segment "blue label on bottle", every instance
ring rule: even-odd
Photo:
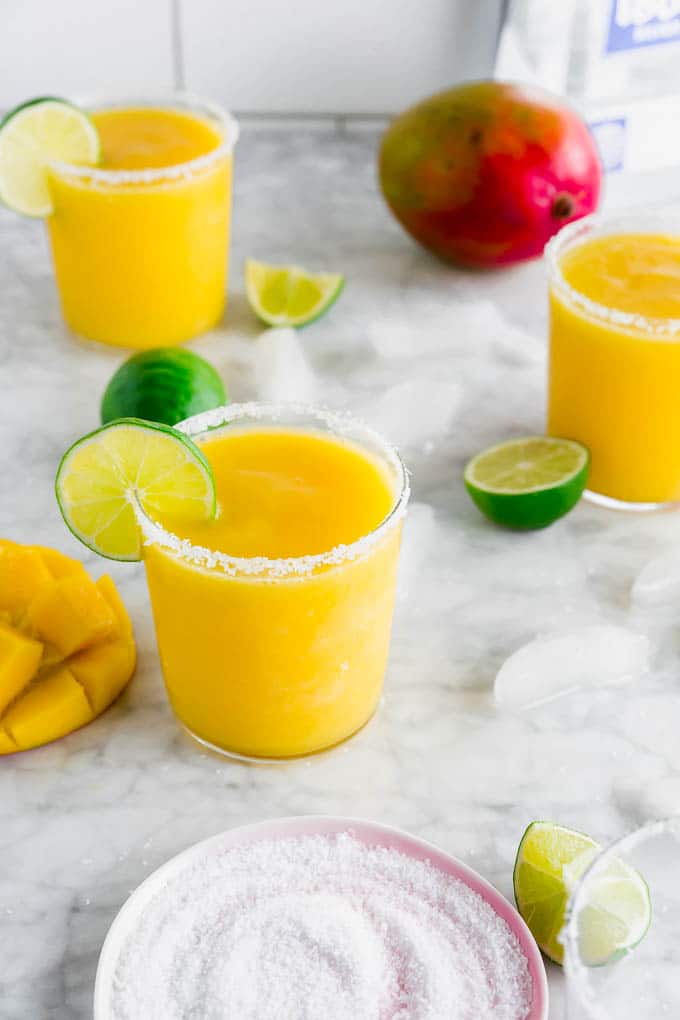
[[[666,43],[680,41],[680,0],[612,0],[609,28],[605,51],[610,53]]]
[[[621,170],[624,164],[626,133],[626,120],[624,116],[617,118],[611,118],[589,123],[589,128],[594,138],[604,170],[609,173]]]

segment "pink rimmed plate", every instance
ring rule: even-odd
[[[548,988],[545,970],[540,952],[524,921],[515,909],[492,885],[472,869],[435,846],[398,829],[361,819],[325,816],[301,816],[271,820],[232,829],[198,843],[174,857],[148,877],[129,897],[112,923],[101,951],[96,975],[94,999],[94,1020],[112,1020],[110,1005],[114,976],[119,957],[125,943],[134,931],[146,907],[164,885],[179,872],[201,860],[234,847],[247,845],[263,840],[312,835],[327,835],[349,832],[359,841],[371,846],[379,846],[396,850],[414,859],[427,861],[440,871],[461,881],[481,897],[506,923],[518,940],[526,957],[532,984],[532,1003],[526,1020],[548,1020]]]

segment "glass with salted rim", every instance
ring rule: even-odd
[[[190,544],[143,515],[144,558],[163,673],[170,702],[179,721],[201,743],[224,754],[248,760],[281,759],[314,753],[338,744],[363,727],[376,709],[382,690],[388,654],[402,522],[409,497],[408,475],[396,450],[371,429],[344,415],[293,405],[242,404],[207,411],[177,426],[200,445],[229,428],[298,431],[344,441],[380,465],[394,492],[391,510],[375,529],[350,544],[312,555],[283,559],[236,557]]]
[[[561,938],[565,948],[564,964],[567,986],[569,1020],[657,1020],[680,1017],[680,881],[680,815],[669,819],[651,822],[613,844],[597,856],[576,885],[571,895]],[[651,906],[651,922],[646,933],[641,930],[636,933],[637,944],[607,963],[596,965],[589,964],[585,940],[583,935],[585,918],[592,932],[598,884],[616,882],[616,872],[612,870],[612,861],[621,861],[637,870],[647,884]]]
[[[176,165],[147,169],[109,169],[53,163],[48,171],[53,210],[47,221],[56,279],[64,318],[74,333],[108,344],[139,349],[182,343],[214,326],[222,317],[225,305],[230,223],[232,160],[238,133],[236,120],[217,106],[189,96],[175,95],[156,99],[103,102],[89,107],[90,113],[148,110],[187,114],[215,137],[215,147],[203,155]]]
[[[547,428],[549,434],[579,440],[591,450],[591,468],[586,495],[596,502],[623,509],[648,510],[680,501],[680,319],[655,318],[598,304],[568,284],[562,270],[563,258],[588,241],[612,235],[645,235],[678,238],[677,270],[680,277],[680,218],[662,213],[637,213],[624,215],[586,217],[564,227],[546,247],[550,301],[550,343]]]

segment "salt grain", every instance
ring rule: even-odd
[[[156,545],[187,562],[204,569],[222,571],[229,576],[251,576],[263,581],[284,578],[296,579],[310,576],[317,570],[364,557],[401,521],[405,514],[410,494],[409,477],[397,452],[372,429],[345,413],[310,407],[298,402],[274,404],[250,402],[211,409],[178,424],[176,428],[194,438],[227,425],[263,420],[276,422],[296,417],[308,426],[311,421],[340,437],[355,437],[358,432],[369,449],[379,450],[390,474],[397,480],[398,491],[395,505],[389,515],[371,532],[348,545],[341,544],[328,551],[306,556],[272,559],[265,557],[237,557],[196,545],[169,532],[138,508],[138,520],[145,545]]]
[[[526,956],[511,929],[477,893],[427,862],[415,860],[392,849],[365,845],[346,833],[333,836],[308,836],[266,841],[207,854],[173,875],[147,904],[123,946],[115,970],[110,1003],[110,1020],[280,1020],[476,1020],[525,1020],[530,1011],[532,987]]]

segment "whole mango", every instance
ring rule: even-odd
[[[488,267],[514,263],[539,256],[550,237],[565,224],[595,210],[601,190],[601,166],[594,142],[583,120],[559,99],[542,90],[496,81],[470,82],[435,95],[402,113],[390,124],[381,142],[378,170],[383,194],[395,216],[416,241],[443,259],[471,266]]]

